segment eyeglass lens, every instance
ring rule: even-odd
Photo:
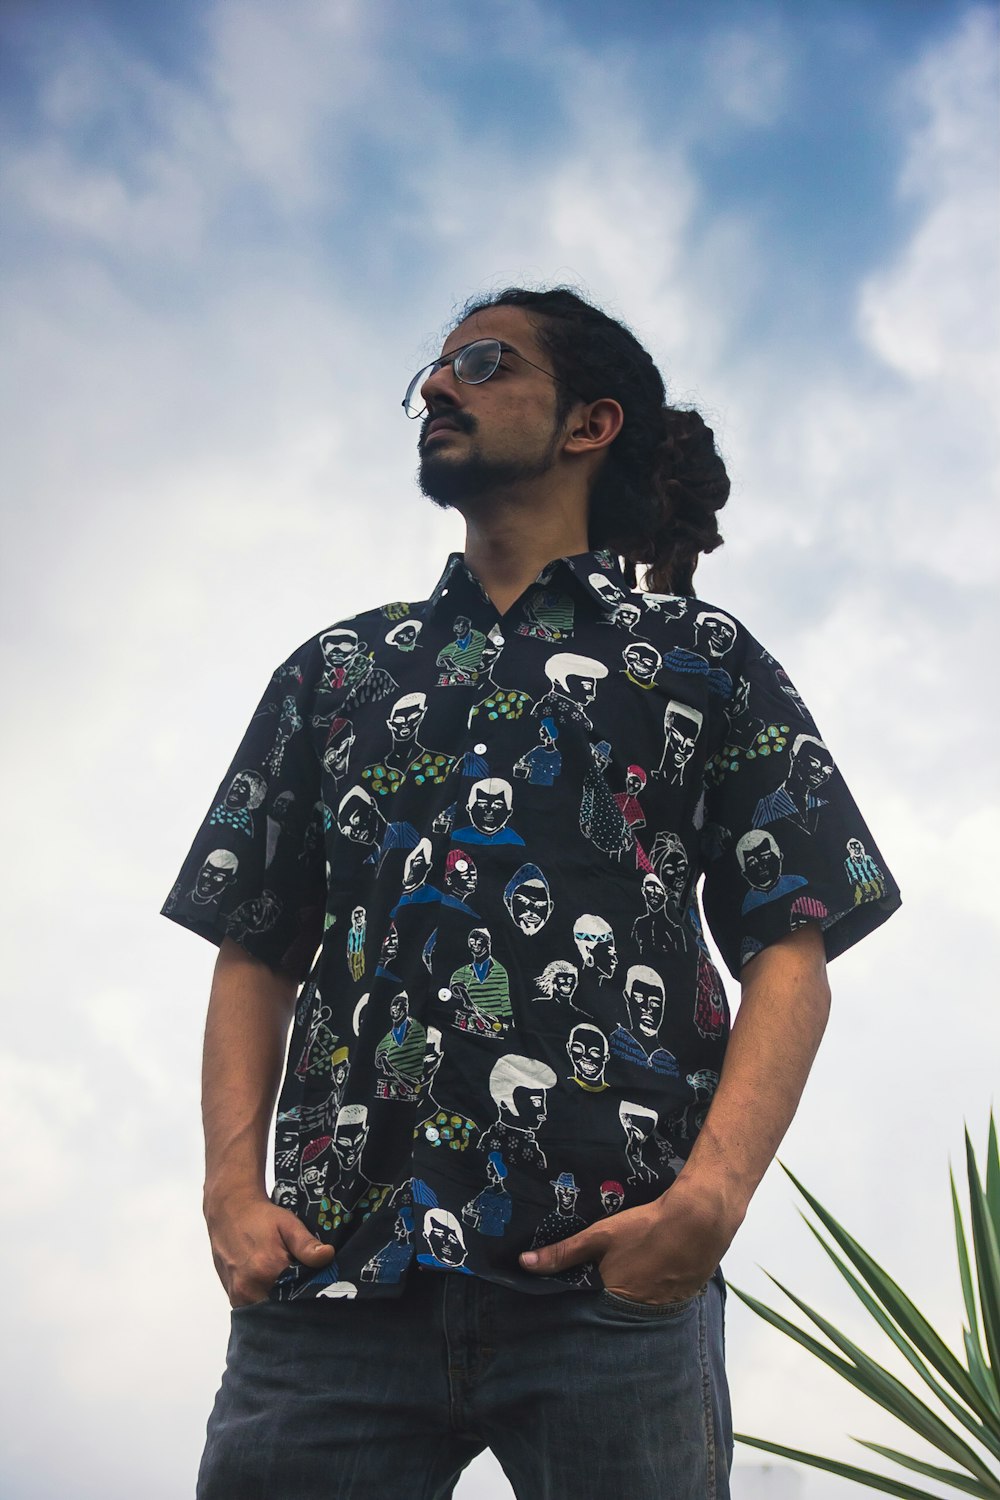
[[[499,366],[503,348],[497,339],[483,339],[474,342],[459,351],[451,360],[456,378],[467,384],[483,383],[493,375]],[[415,418],[422,414],[425,406],[420,390],[424,381],[450,360],[439,360],[417,373],[408,387],[403,403],[407,415]]]

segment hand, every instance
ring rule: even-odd
[[[215,1267],[232,1306],[239,1307],[266,1300],[277,1278],[295,1259],[315,1271],[333,1261],[334,1249],[315,1238],[302,1221],[288,1210],[277,1207],[263,1193],[254,1191],[206,1200],[205,1211]]]
[[[663,1304],[684,1300],[699,1293],[717,1268],[740,1223],[723,1201],[701,1186],[684,1182],[683,1174],[657,1201],[621,1212],[565,1240],[521,1256],[522,1266],[537,1274],[550,1275],[588,1261],[596,1261],[606,1290],[626,1299],[649,1304]]]

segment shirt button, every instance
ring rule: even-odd
[[[452,996],[452,992],[450,988],[446,987],[442,987],[438,993],[438,998],[443,1002],[451,1001]]]

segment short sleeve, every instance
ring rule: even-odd
[[[310,730],[312,714],[311,647],[307,647],[275,670],[229,769],[216,794],[161,913],[218,945],[227,935],[268,966],[302,977],[321,938],[325,895],[324,837],[320,763]]]
[[[810,713],[782,667],[748,635],[742,671],[735,684],[722,745],[707,763],[701,834],[705,877],[703,900],[708,924],[731,973],[738,978],[742,965],[767,946],[808,922],[818,922],[824,931],[828,959],[832,959],[880,925],[901,904],[898,888]]]

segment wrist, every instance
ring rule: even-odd
[[[669,1211],[672,1215],[682,1206],[701,1221],[731,1239],[743,1223],[750,1197],[739,1184],[725,1175],[688,1162],[675,1180],[657,1202],[666,1209],[669,1199]]]

